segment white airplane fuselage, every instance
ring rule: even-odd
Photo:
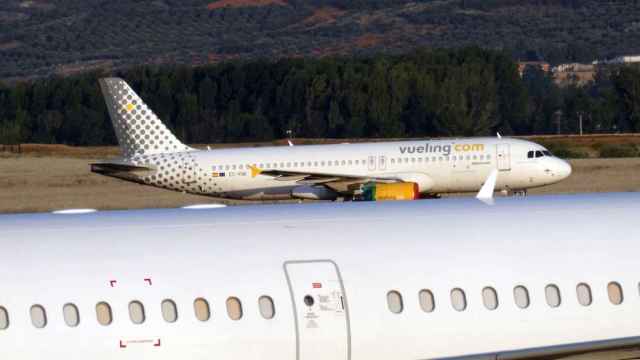
[[[225,208],[212,210],[164,210],[116,211],[79,215],[10,215],[0,217],[0,285],[0,353],[3,359],[39,360],[44,358],[112,360],[125,359],[172,360],[176,359],[405,360],[475,356],[519,358],[536,353],[549,355],[639,343],[640,331],[637,259],[639,234],[636,224],[640,198],[636,193],[499,199],[493,207],[471,199],[418,202],[323,204]],[[109,304],[111,322],[102,326],[98,321],[98,304]],[[65,306],[77,307],[69,326]],[[209,305],[208,317],[203,316],[203,300]],[[176,305],[172,310],[163,308],[167,300]],[[268,297],[273,307],[260,303]]]
[[[297,178],[288,179],[253,173],[250,165],[265,170],[291,171],[316,174],[396,180],[417,183],[422,194],[434,194],[478,191],[491,171],[497,168],[499,172],[496,190],[523,190],[553,184],[566,178],[571,172],[571,167],[567,162],[554,156],[528,157],[530,151],[546,152],[545,148],[533,142],[509,138],[470,138],[464,139],[325,145],[220,149],[207,151],[187,151],[179,153],[148,155],[132,159],[133,163],[143,166],[154,166],[159,169],[155,175],[147,174],[137,180],[144,183],[173,190],[224,197],[247,199],[280,199],[291,198],[296,189],[302,187]]]

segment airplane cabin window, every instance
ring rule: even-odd
[[[467,308],[467,303],[466,296],[463,290],[458,288],[456,288],[451,291],[450,297],[451,295],[451,300],[452,306],[455,310],[459,311],[463,311]]]
[[[558,307],[561,303],[561,297],[559,288],[555,285],[554,284],[550,284],[545,287],[545,297],[548,305],[553,308]]]
[[[229,317],[233,320],[237,320],[241,319],[243,315],[242,306],[242,305],[239,299],[235,297],[231,297],[227,299],[226,304],[227,312]]]
[[[592,296],[590,286],[584,283],[581,283],[577,285],[576,290],[577,298],[579,303],[583,306],[587,306],[591,305],[592,301]]]
[[[403,303],[402,296],[398,291],[392,290],[387,293],[387,302],[389,310],[393,313],[398,314],[402,312],[403,310]]]
[[[346,165],[346,161],[344,160],[342,160],[341,163],[342,166],[345,166]]]
[[[63,306],[63,317],[65,322],[67,326],[71,327],[75,327],[78,326],[80,320],[79,316],[79,312],[77,307],[73,304],[69,303]]]
[[[489,310],[493,310],[497,309],[498,305],[498,298],[497,293],[495,289],[491,287],[485,287],[482,291],[482,295],[484,306]]]
[[[275,307],[273,301],[271,297],[264,295],[266,296],[261,296],[258,300],[259,309],[261,314],[263,318],[267,319],[271,319],[274,318],[275,314]]]
[[[145,314],[144,307],[142,303],[138,301],[131,301],[128,306],[129,310],[129,314],[131,321],[135,324],[140,324],[144,323],[145,319]]]
[[[104,326],[110,325],[111,324],[113,319],[112,317],[112,313],[110,305],[105,302],[101,302],[96,305],[96,314],[98,323]]]
[[[615,305],[620,305],[623,301],[624,300],[623,296],[623,292],[622,288],[620,284],[616,282],[610,282],[607,287],[608,296],[611,303]]]
[[[0,330],[6,330],[9,326],[9,316],[7,311],[4,307],[0,307]]]
[[[162,315],[164,320],[169,323],[173,323],[177,320],[178,316],[177,309],[175,302],[169,299],[166,299],[162,301],[161,306]]]
[[[425,312],[429,313],[434,311],[435,309],[435,303],[433,294],[430,290],[424,289],[419,292],[419,301],[421,309]]]
[[[516,286],[514,289],[514,299],[516,304],[519,308],[523,309],[527,308],[530,304],[530,300],[528,290],[523,286]]]
[[[45,327],[47,324],[47,318],[45,309],[40,305],[33,305],[30,309],[30,315],[33,326],[40,329]]]
[[[209,320],[210,316],[210,310],[208,302],[204,299],[203,298],[199,298],[194,301],[194,309],[195,315],[197,319],[204,322],[205,321]]]
[[[393,158],[391,158],[391,164],[395,164],[395,159]]]

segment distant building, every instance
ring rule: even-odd
[[[595,65],[614,65],[621,64],[640,63],[640,55],[626,55],[624,56],[619,56],[611,59],[601,60],[596,60],[592,63]]]
[[[550,72],[550,65],[548,62],[542,61],[528,61],[524,62],[518,62],[518,68],[520,76],[521,77],[522,77],[526,68],[531,67],[538,68],[546,73]]]
[[[554,80],[555,83],[560,86],[575,85],[582,86],[595,79],[595,76],[597,72],[597,67],[593,64],[570,63],[566,64],[563,64],[553,67],[552,71]]]

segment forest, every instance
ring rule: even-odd
[[[632,66],[601,68],[595,81],[581,87],[557,87],[547,73],[535,68],[528,69],[521,78],[513,58],[506,52],[469,47],[457,49],[421,49],[402,55],[379,55],[367,57],[329,57],[318,59],[246,60],[195,67],[182,65],[166,66],[146,65],[112,72],[103,70],[67,77],[51,77],[10,85],[0,85],[0,144],[31,143],[57,143],[73,145],[96,145],[115,144],[116,140],[97,79],[109,76],[122,76],[184,143],[207,143],[268,140],[290,136],[302,138],[386,138],[493,135],[498,131],[506,135],[576,133],[582,117],[584,133],[640,132],[640,69]]]

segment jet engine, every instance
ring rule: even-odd
[[[336,200],[338,196],[338,193],[334,191],[323,186],[299,186],[292,189],[291,194],[292,197],[301,199],[310,200]]]
[[[382,183],[371,183],[365,184],[362,188],[362,193],[357,198],[358,200],[369,201],[407,200],[415,200],[420,198],[419,187],[417,183],[409,182],[403,183],[392,183],[388,184]]]

